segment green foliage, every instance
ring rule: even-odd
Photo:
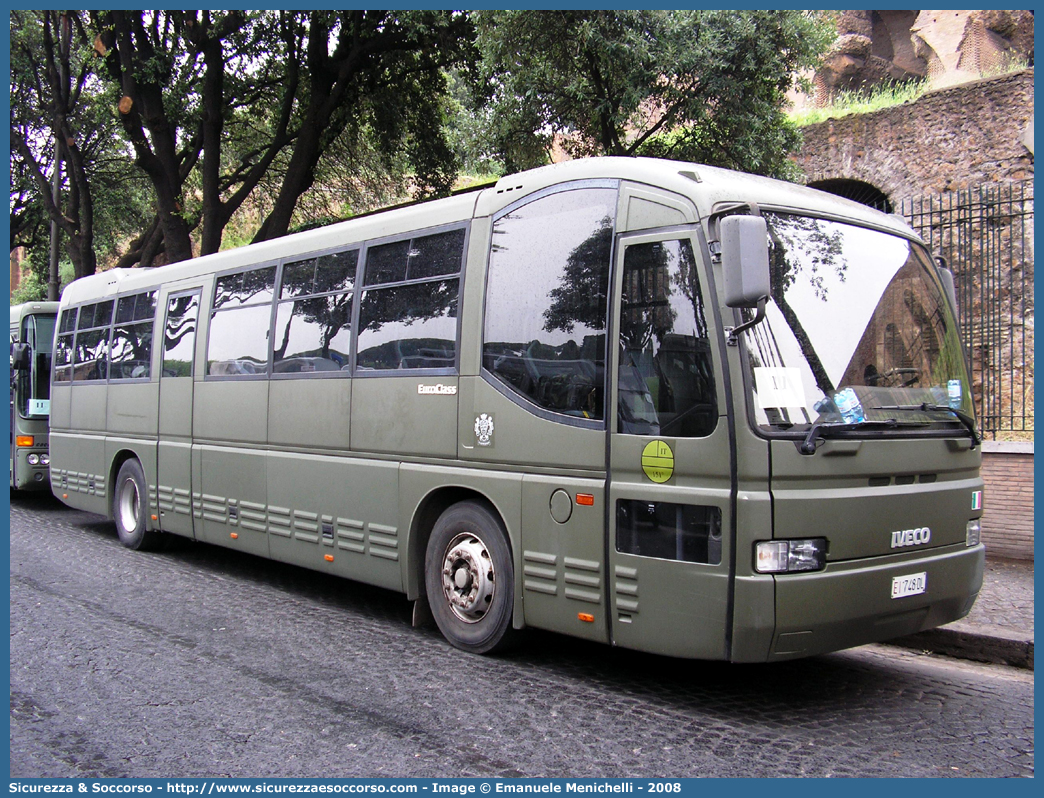
[[[489,102],[491,138],[509,170],[545,163],[552,145],[560,145],[573,157],[589,155],[643,155],[691,160],[772,175],[788,174],[788,156],[800,139],[783,114],[784,97],[799,70],[811,66],[830,40],[830,28],[811,12],[781,11],[642,10],[638,11],[476,11],[478,45],[483,57],[480,100]]]
[[[10,303],[14,305],[26,302],[45,301],[47,297],[47,280],[46,271],[42,272],[38,270],[30,269],[24,272],[18,288],[10,293]],[[60,261],[59,266],[59,272],[60,292],[66,286],[76,279],[74,267],[71,261]]]
[[[801,127],[832,119],[838,119],[849,115],[868,113],[914,101],[930,89],[929,81],[925,80],[883,85],[867,91],[840,91],[830,104],[821,108],[809,109],[790,114],[790,119],[796,126]]]

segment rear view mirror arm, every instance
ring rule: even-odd
[[[739,334],[756,325],[765,319],[765,311],[767,299],[761,299],[757,304],[754,318],[736,327],[725,327],[725,332],[727,336],[726,344],[729,346],[738,346]]]

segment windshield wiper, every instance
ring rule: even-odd
[[[961,411],[946,405],[940,405],[928,403],[923,403],[918,405],[904,405],[882,406],[870,408],[876,410],[908,411],[917,412],[947,412],[953,414],[956,418],[970,433],[972,440],[972,450],[983,440],[976,430],[974,418]]]
[[[824,423],[818,422],[812,425],[803,441],[797,446],[800,454],[809,455],[815,454],[817,441],[828,437],[834,432],[840,432],[857,430],[864,430],[868,428],[893,428],[899,426],[899,422],[894,419],[866,421],[854,423]]]

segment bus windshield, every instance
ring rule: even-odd
[[[745,334],[752,379],[748,381],[756,423],[765,430],[802,430],[814,425],[877,425],[884,423],[900,427],[958,423],[956,413],[973,416],[971,389],[956,324],[930,255],[916,242],[875,230],[807,216],[767,213],[773,290],[764,321]]]
[[[46,407],[50,397],[50,374],[56,319],[56,314],[34,314],[26,316],[23,322],[23,340],[31,346],[32,366],[30,371],[20,372],[17,383],[18,403],[19,412],[23,417],[47,415]]]

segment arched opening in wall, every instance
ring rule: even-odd
[[[893,213],[893,207],[887,196],[873,185],[862,181],[847,179],[828,179],[809,183],[808,187],[816,189],[858,202],[886,213]]]

